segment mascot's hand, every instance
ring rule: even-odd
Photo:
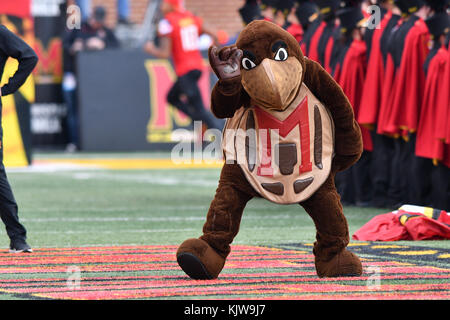
[[[216,46],[210,47],[209,52],[209,61],[212,68],[217,76],[221,80],[226,80],[238,77],[240,77],[240,65],[242,56],[243,54],[241,50],[234,46],[223,47],[219,52]]]

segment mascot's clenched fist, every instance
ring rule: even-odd
[[[320,65],[304,57],[297,41],[286,31],[274,24],[266,21],[253,21],[241,32],[235,46],[225,47],[218,51],[215,47],[209,49],[210,64],[219,79],[212,92],[211,109],[218,118],[228,118],[224,130],[222,145],[226,161],[222,170],[216,194],[211,204],[201,238],[185,240],[177,250],[177,261],[186,274],[195,279],[216,279],[223,268],[230,249],[230,245],[238,232],[243,211],[248,201],[254,197],[263,197],[270,201],[281,204],[299,203],[312,218],[317,230],[316,242],[313,249],[317,274],[321,277],[361,275],[362,267],[358,257],[346,249],[349,241],[348,227],[334,183],[335,172],[346,169],[358,160],[362,152],[362,142],[360,129],[354,118],[352,107],[340,87]]]

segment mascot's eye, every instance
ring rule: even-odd
[[[283,61],[287,60],[288,56],[287,50],[284,48],[279,48],[276,54],[274,59],[278,61]]]
[[[248,70],[252,69],[257,66],[256,65],[253,61],[248,58],[246,58],[246,57],[242,59],[242,65],[244,69]]]

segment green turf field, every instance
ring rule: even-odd
[[[105,170],[72,170],[51,172],[10,172],[8,176],[20,208],[20,218],[28,230],[30,244],[34,247],[64,247],[93,245],[162,244],[177,244],[189,237],[199,237],[210,202],[213,197],[221,169]],[[254,199],[249,204],[244,214],[240,232],[234,243],[247,244],[267,244],[306,241],[314,241],[315,230],[311,219],[299,205],[280,206],[261,199]],[[345,209],[351,232],[354,231],[375,215],[381,213],[379,209],[365,209],[349,207]],[[2,229],[1,245],[6,248],[9,244],[6,235]]]
[[[199,236],[202,228],[209,205],[214,195],[221,169],[174,169],[152,170],[110,170],[74,169],[63,170],[8,170],[8,176],[19,205],[19,217],[27,228],[29,241],[33,247],[68,247],[93,245],[170,244],[178,244],[187,238]],[[252,199],[244,213],[240,232],[235,240],[234,244],[265,244],[314,241],[315,229],[311,219],[299,205],[282,206],[274,204],[262,199]],[[376,215],[390,211],[381,209],[344,207],[351,234]],[[86,158],[113,157],[129,158],[140,157],[162,157],[168,154],[79,154],[69,156]],[[65,154],[37,154],[34,159],[40,159],[70,157]],[[1,228],[0,247],[8,248],[9,243],[5,231]],[[447,241],[432,243],[436,245],[450,247]]]
[[[114,170],[87,168],[43,168],[37,167],[6,170],[19,206],[19,217],[28,230],[28,240],[33,249],[58,248],[166,245],[170,247],[168,258],[174,256],[176,246],[186,239],[200,236],[207,211],[216,189],[220,169],[164,169]],[[315,241],[315,230],[312,220],[299,205],[280,206],[261,199],[254,199],[249,204],[244,213],[240,231],[233,244],[241,246],[262,246],[273,247],[281,244],[286,248],[300,243],[309,244]],[[79,154],[74,155],[60,154],[36,154],[35,159],[40,160],[62,158],[131,158],[163,158],[169,155],[164,153],[114,154]],[[344,207],[351,235],[374,216],[390,211],[381,209]],[[412,245],[449,249],[449,241],[417,241]],[[9,241],[3,226],[0,230],[0,255],[7,252]],[[183,276],[182,270],[140,273],[133,270],[132,275],[150,274]],[[22,296],[1,292],[0,299],[19,298]],[[0,279],[15,279],[14,273],[0,274]],[[39,274],[25,273],[16,277],[37,278]],[[412,242],[396,242],[395,245],[410,244]],[[113,273],[108,274],[113,278],[122,273]],[[49,278],[56,273],[48,273]],[[222,297],[218,294],[212,297]]]

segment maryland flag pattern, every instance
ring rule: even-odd
[[[81,299],[85,300],[112,299],[291,299],[299,300],[340,299],[450,299],[450,251],[446,249],[403,245],[387,243],[358,242],[349,244],[349,249],[361,256],[364,272],[362,276],[349,278],[319,278],[316,274],[311,243],[299,243],[283,244],[271,247],[235,245],[221,275],[217,280],[195,281],[182,274],[175,260],[176,246],[127,246],[35,249],[32,255],[14,255],[0,252],[0,295],[25,299]]]

